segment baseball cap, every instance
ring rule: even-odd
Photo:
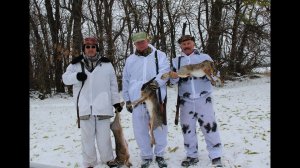
[[[134,33],[132,36],[132,40],[134,43],[137,42],[142,41],[148,39],[148,37],[146,33],[144,32],[137,32],[139,33]]]

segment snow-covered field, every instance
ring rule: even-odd
[[[223,150],[224,154],[223,161],[227,167],[258,168],[270,168],[270,76],[263,76],[262,78],[250,79],[247,78],[239,81],[227,81],[224,87],[220,88],[215,88],[214,94],[216,115],[224,148]],[[30,162],[52,165],[54,166],[78,168],[82,167],[81,162],[81,154],[80,131],[77,127],[76,122],[76,110],[71,98],[66,95],[55,95],[54,97],[42,100],[30,98]],[[168,167],[173,168],[181,167],[181,162],[185,157],[181,127],[174,124],[175,112],[175,107],[177,95],[177,87],[168,87],[168,124],[169,128],[168,139],[168,143],[165,157],[168,163]],[[125,137],[128,142],[131,159],[134,168],[140,167],[140,161],[139,150],[133,135],[131,119],[131,114],[124,108],[121,114],[121,121]],[[198,128],[200,162],[195,167],[209,167],[210,162],[206,148],[205,142],[199,127]],[[108,167],[103,164],[99,164],[96,168],[101,168]],[[151,168],[159,167],[153,162]],[[113,146],[114,148],[114,141],[112,138]]]

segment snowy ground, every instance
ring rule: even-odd
[[[250,79],[245,79],[238,81],[228,81],[223,88],[215,88],[214,94],[216,115],[224,148],[224,156],[223,161],[227,167],[258,168],[270,168],[270,76],[263,76],[262,78]],[[71,98],[66,95],[56,95],[54,97],[42,100],[30,98],[30,162],[53,165],[54,166],[78,168],[82,167],[81,162],[81,154],[80,131],[77,127],[76,122],[76,111]],[[181,161],[185,158],[185,154],[183,144],[183,139],[180,126],[174,124],[177,87],[168,88],[168,124],[169,128],[168,139],[168,143],[165,157],[170,168],[175,168],[180,167]],[[129,145],[129,149],[132,163],[134,168],[140,167],[140,163],[139,150],[133,135],[131,120],[131,115],[124,109],[121,113],[122,124],[124,133]],[[195,167],[209,167],[210,162],[203,137],[199,127],[198,128],[198,134],[200,161]],[[108,166],[100,164],[96,168],[104,168]],[[152,163],[151,168],[158,168],[156,164]],[[112,138],[113,146],[114,148],[114,141]]]

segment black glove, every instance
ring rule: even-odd
[[[118,113],[122,111],[123,108],[122,107],[120,104],[121,103],[117,103],[112,106],[115,108],[115,112],[119,112]]]
[[[150,84],[149,82],[149,87],[153,90],[155,90],[159,88],[159,85],[157,81],[155,80],[153,80]]]
[[[79,81],[85,81],[87,79],[87,75],[83,72],[78,72],[76,76]]]
[[[131,101],[126,101],[126,108],[128,112],[132,113],[133,109],[131,103]]]

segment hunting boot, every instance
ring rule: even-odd
[[[152,161],[152,159],[143,159],[141,166],[141,168],[148,168],[150,165]]]
[[[107,164],[110,168],[115,167],[119,166],[118,165],[118,163],[114,160],[110,160],[112,161],[108,161]]]
[[[196,165],[199,161],[199,160],[200,159],[196,158],[187,157],[186,159],[182,161],[181,166],[186,167],[188,167],[192,165]]]
[[[212,159],[212,165],[215,167],[224,167],[222,165],[221,158],[219,157],[217,158]]]
[[[164,158],[162,157],[156,156],[156,159],[155,159],[158,164],[159,168],[162,168],[167,167],[167,164]]]

